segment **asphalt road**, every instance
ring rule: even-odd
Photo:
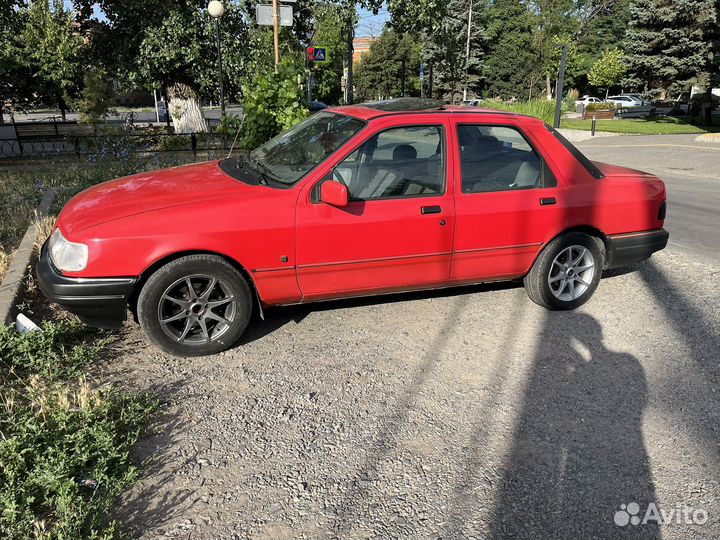
[[[720,261],[720,144],[695,142],[696,135],[676,135],[672,136],[629,136],[605,137],[575,144],[591,159],[616,164],[647,171],[657,175],[665,181],[668,192],[668,209],[666,227],[671,232],[670,245],[687,254],[716,263]]]

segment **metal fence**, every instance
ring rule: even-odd
[[[226,134],[204,133],[180,134],[157,132],[129,132],[123,133],[84,135],[71,135],[4,139],[0,138],[0,159],[9,160],[38,157],[69,156],[74,155],[78,157],[93,155],[99,155],[164,152],[192,152],[195,156],[200,152],[228,149],[233,140]]]

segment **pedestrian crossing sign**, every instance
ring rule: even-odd
[[[327,49],[323,47],[319,47],[315,46],[313,52],[313,61],[316,63],[327,63]]]

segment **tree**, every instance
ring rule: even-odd
[[[619,48],[605,50],[594,64],[588,73],[588,82],[593,86],[606,89],[606,99],[611,87],[618,85],[621,81],[627,70],[624,52]]]
[[[32,103],[34,96],[32,87],[33,73],[24,61],[22,44],[19,38],[24,26],[24,2],[10,2],[0,6],[0,125],[4,124],[3,111],[6,105],[9,105],[11,111],[24,108]]]
[[[517,98],[531,98],[534,93],[540,90],[538,84],[541,74],[539,67],[540,56],[533,44],[534,18],[521,0],[496,0],[487,11],[488,22],[487,35],[490,45],[485,61],[484,72],[486,80],[486,94],[492,97],[499,97],[504,99]]]
[[[347,41],[343,33],[344,15],[342,7],[336,4],[324,2],[318,2],[315,7],[316,27],[313,43],[328,48],[328,62],[324,64],[316,64],[311,74],[315,81],[314,88],[314,97],[319,100],[331,104],[338,103],[342,95],[341,80],[343,69],[343,63],[346,57]]]
[[[562,53],[562,45],[566,45],[567,49],[566,66],[566,74],[572,74],[578,62],[578,57],[577,46],[573,41],[573,37],[568,34],[561,34],[553,37],[547,45],[547,49],[545,52],[544,68],[546,80],[546,91],[548,100],[553,97],[560,68]]]
[[[205,132],[207,127],[200,103],[201,95],[219,95],[217,65],[214,61],[216,55],[214,22],[205,10],[197,9],[178,9],[170,12],[160,25],[146,30],[145,36],[140,45],[137,68],[141,80],[151,86],[166,85],[170,104],[169,109],[177,132]],[[240,9],[230,3],[222,19],[224,64],[228,94],[231,95],[237,91],[241,83],[237,69],[242,71],[247,29]]]
[[[483,23],[486,17],[483,3],[476,0],[449,0],[445,16],[426,34],[423,43],[423,61],[433,64],[435,77],[434,86],[435,93],[454,104],[462,94],[466,84],[471,94],[480,94],[482,90],[483,72],[483,65],[487,40],[487,35]],[[472,2],[473,16],[470,28],[470,54],[468,58],[467,51],[468,25],[470,2]]]
[[[625,85],[637,90],[642,90],[663,96],[680,93],[688,89],[696,78],[702,73],[707,65],[711,44],[706,41],[704,29],[710,25],[716,11],[715,0],[633,0],[630,9],[631,17],[626,36],[625,45],[627,50],[629,74],[625,81]]]
[[[402,96],[402,79],[405,78],[405,95],[420,95],[419,81],[417,76],[420,60],[420,45],[409,34],[401,35],[391,29],[385,29],[379,38],[371,44],[369,52],[362,56],[356,67],[355,84],[358,99],[366,100],[385,99]]]
[[[21,50],[28,67],[34,72],[38,84],[36,89],[40,94],[50,97],[57,103],[64,122],[66,115],[67,105],[78,91],[83,68],[82,55],[84,48],[84,39],[75,29],[72,13],[65,9],[62,0],[53,0],[52,8],[48,0],[33,0],[25,14],[27,20],[20,36]]]

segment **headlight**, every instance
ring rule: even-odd
[[[56,228],[49,240],[48,247],[50,258],[53,264],[58,270],[63,271],[77,272],[82,270],[86,267],[88,259],[88,247],[84,244],[72,242],[65,239],[59,228]]]

